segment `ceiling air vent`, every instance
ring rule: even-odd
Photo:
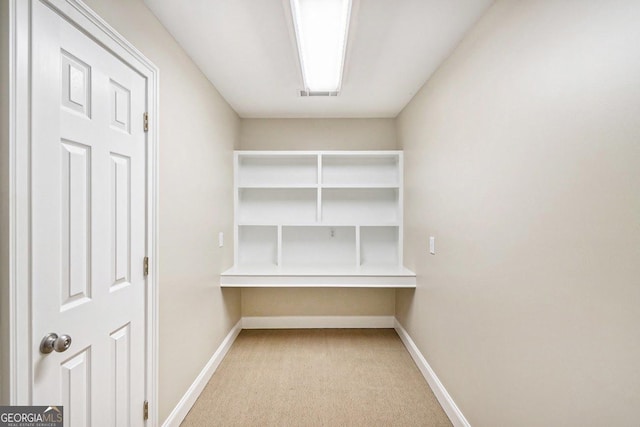
[[[333,97],[338,95],[338,91],[314,91],[300,90],[299,95],[302,97],[317,97],[315,96],[324,97]]]

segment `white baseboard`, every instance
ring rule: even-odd
[[[222,361],[233,343],[242,329],[242,320],[239,320],[233,327],[224,339],[209,361],[207,363],[179,402],[164,422],[162,427],[178,427],[182,422]]]
[[[325,328],[394,328],[395,324],[395,320],[394,316],[266,316],[262,317],[242,317],[242,329],[302,329]]]
[[[395,329],[419,369],[433,391],[437,399],[452,423],[456,427],[472,427],[466,419],[432,369],[407,332],[397,320],[395,320]]]

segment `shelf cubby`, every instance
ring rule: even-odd
[[[240,155],[237,159],[237,183],[238,187],[280,187],[293,185],[298,186],[316,186],[318,183],[318,164],[316,155],[304,154],[281,154],[274,153],[266,155],[264,154],[258,155]]]
[[[238,245],[243,248],[238,254],[238,266],[252,266],[275,267],[278,263],[278,231],[277,226],[238,226]]]
[[[360,265],[364,267],[391,267],[399,265],[400,253],[398,245],[399,239],[399,227],[395,226],[362,226],[360,229]]]
[[[392,186],[398,186],[400,181],[400,175],[399,156],[395,153],[382,154],[378,152],[373,154],[356,154],[352,155],[334,154],[326,154],[322,156],[322,186],[343,185],[352,185],[357,187],[368,186],[372,187],[381,186],[385,187]]]
[[[356,232],[354,226],[282,226],[282,268],[300,268],[321,270],[326,268],[330,269],[353,268],[356,264]]]
[[[333,223],[376,224],[395,224],[400,220],[399,211],[398,189],[390,188],[331,188],[322,190],[322,200],[321,219],[323,223]]]
[[[244,188],[238,190],[237,221],[241,224],[258,224],[267,223],[278,224],[285,223],[294,224],[315,222],[317,218],[317,190],[302,188]]]

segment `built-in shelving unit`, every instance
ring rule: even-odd
[[[221,274],[221,286],[246,287],[274,286],[381,287],[415,287],[415,274],[402,266],[402,170],[403,160],[401,151],[236,151],[234,155],[235,241],[234,267]]]

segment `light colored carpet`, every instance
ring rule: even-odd
[[[452,426],[394,329],[304,329],[299,330],[243,330],[181,426]]]

